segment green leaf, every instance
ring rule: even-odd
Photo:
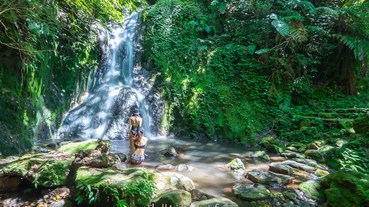
[[[289,32],[289,27],[287,23],[281,20],[276,20],[278,19],[274,20],[271,23],[273,26],[278,32],[280,34],[283,36],[287,36]]]
[[[258,50],[254,53],[259,55],[262,54],[267,53],[273,51],[273,49],[269,48],[265,48]]]
[[[218,11],[222,14],[224,14],[226,10],[226,4],[223,2],[222,1],[219,5]]]
[[[251,55],[252,54],[255,52],[256,46],[257,45],[254,44],[247,46],[248,51]]]

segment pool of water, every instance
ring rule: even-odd
[[[236,183],[250,183],[251,181],[228,170],[225,165],[235,158],[240,158],[244,163],[246,168],[245,171],[249,171],[255,169],[259,169],[268,170],[268,163],[256,163],[249,158],[253,150],[247,150],[244,146],[232,144],[223,144],[198,142],[191,140],[185,140],[161,137],[156,137],[154,138],[149,138],[148,144],[145,152],[148,156],[145,161],[140,167],[144,167],[150,169],[155,169],[157,165],[169,164],[174,165],[185,164],[193,167],[191,171],[179,171],[177,172],[192,179],[195,185],[196,189],[216,197],[227,197],[239,204],[240,206],[244,206],[243,202],[233,197],[232,188]],[[118,153],[116,152],[127,154],[129,150],[129,144],[128,140],[111,140],[112,145],[110,150],[114,153]],[[171,147],[174,147],[179,154],[177,157],[168,158],[163,155],[163,151]],[[131,165],[125,167],[136,167]]]

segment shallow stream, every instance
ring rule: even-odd
[[[191,166],[191,170],[177,171],[176,172],[189,177],[194,183],[197,190],[216,197],[226,197],[234,201],[240,206],[251,206],[248,202],[241,201],[233,196],[232,187],[238,183],[253,183],[244,177],[244,171],[238,174],[229,170],[225,165],[236,158],[240,158],[244,163],[246,168],[246,172],[256,169],[265,170],[267,171],[269,162],[258,162],[251,159],[250,155],[256,150],[252,149],[246,149],[243,145],[209,143],[197,142],[193,140],[188,140],[169,138],[155,137],[150,138],[145,152],[148,156],[144,162],[140,166],[130,165],[123,163],[126,167],[144,167],[148,169],[156,169],[157,166],[169,164],[176,166],[180,164]],[[114,153],[120,153],[127,154],[129,150],[128,147],[129,142],[126,140],[111,140],[112,145],[110,150]],[[167,157],[162,154],[171,147],[175,148],[178,153],[178,157]],[[269,154],[271,161],[280,161],[285,160],[285,158]],[[295,188],[298,186],[290,186],[289,187]],[[275,191],[279,191],[277,187]]]

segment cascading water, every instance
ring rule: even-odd
[[[145,136],[152,136],[151,130],[155,128],[153,119],[150,110],[151,106],[146,101],[147,97],[150,96],[151,87],[141,87],[150,85],[142,83],[143,78],[142,69],[135,59],[135,48],[138,44],[138,27],[139,17],[137,13],[133,14],[125,18],[123,25],[111,25],[110,30],[100,34],[100,40],[105,42],[102,61],[99,68],[95,73],[90,85],[89,93],[85,101],[77,106],[67,113],[59,130],[58,134],[61,139],[74,139],[78,138],[82,139],[99,138],[120,139],[126,137],[128,128],[127,121],[133,107],[139,107],[140,112],[143,119],[143,127],[145,132]]]

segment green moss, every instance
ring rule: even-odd
[[[86,140],[88,141],[77,142],[73,142],[62,145],[58,150],[60,152],[65,152],[69,153],[73,155],[82,150],[85,151],[95,150],[98,145],[98,140]]]
[[[26,154],[21,157],[17,160],[4,165],[3,168],[2,174],[9,175],[17,175],[21,176],[30,181],[35,183],[37,186],[48,187],[64,185],[70,169],[73,159],[73,157],[70,157],[59,154],[46,154],[40,153],[38,154]]]
[[[277,138],[271,137],[264,137],[260,142],[260,144],[264,147],[270,152],[277,153],[281,153],[283,152],[285,148],[281,142]]]
[[[355,120],[351,119],[339,119],[338,121],[342,128],[346,130],[348,133],[353,134],[355,133],[355,131],[353,127],[353,121]]]
[[[40,186],[47,187],[57,186],[64,185],[66,182],[67,177],[70,171],[70,167],[73,161],[73,159],[65,160],[58,160],[46,161],[46,163],[40,167],[39,172],[39,176],[37,180],[37,181]]]
[[[299,185],[299,189],[303,191],[308,197],[313,199],[316,200],[321,200],[323,197],[321,190],[321,187],[319,182],[310,180],[311,181],[308,181],[304,182]]]
[[[321,185],[324,190],[327,202],[327,206],[333,207],[348,206],[356,207],[369,206],[369,175],[357,172],[351,171],[341,170],[324,177],[321,181]]]
[[[154,192],[154,184],[152,180],[153,174],[145,169],[143,168],[120,169],[104,168],[105,169],[82,167],[77,170],[76,181],[77,193],[76,200],[78,204],[82,204],[85,206],[93,205],[97,206],[102,205],[115,206],[123,203],[129,206],[147,206],[149,203]]]
[[[164,205],[171,206],[186,207],[190,206],[192,200],[191,199],[191,194],[188,192],[184,190],[171,190],[161,194],[153,201],[155,204],[155,206],[166,206]]]

